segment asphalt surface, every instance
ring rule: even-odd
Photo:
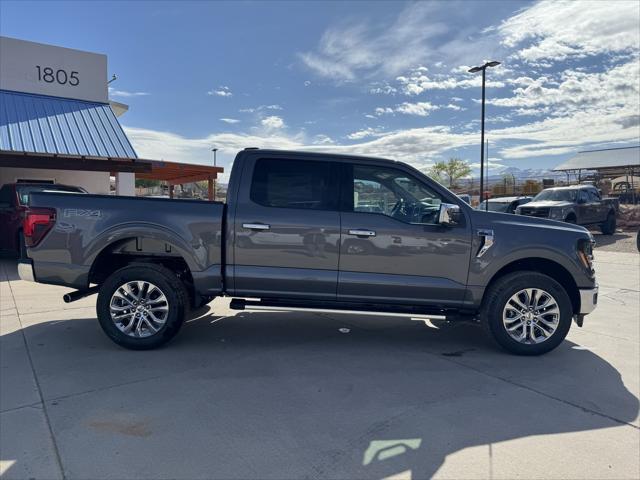
[[[638,252],[636,235],[640,227],[634,230],[623,230],[619,229],[612,235],[604,235],[600,232],[592,229],[591,231],[596,242],[596,249],[605,251],[634,253]]]
[[[21,282],[11,261],[0,262],[0,471],[3,478],[133,478],[220,478],[265,479],[306,478],[639,478],[640,268],[638,253],[595,252],[600,289],[600,307],[587,318],[584,329],[573,327],[566,342],[549,355],[535,358],[512,357],[493,348],[477,326],[390,317],[347,316],[307,313],[232,312],[218,299],[187,324],[176,340],[166,348],[149,352],[123,351],[104,336],[95,320],[94,297],[65,305],[60,298],[67,289]]]

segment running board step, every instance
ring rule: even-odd
[[[336,302],[334,306],[327,308],[327,302],[319,303],[312,302],[308,303],[261,300],[250,300],[235,298],[231,300],[230,308],[234,310],[267,311],[277,312],[282,311],[302,311],[321,313],[348,314],[353,314],[377,316],[393,316],[402,317],[417,316],[440,320],[446,319],[445,312],[441,310],[425,309],[420,309],[401,307],[392,310],[388,304],[371,310],[367,309],[345,303]]]

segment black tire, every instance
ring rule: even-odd
[[[616,216],[612,211],[608,213],[606,221],[600,225],[600,229],[603,234],[607,235],[611,235],[615,233],[616,227]]]
[[[521,271],[508,274],[495,281],[489,288],[485,295],[481,312],[481,322],[488,336],[501,347],[511,353],[519,355],[541,355],[554,349],[564,340],[570,329],[573,315],[573,310],[570,298],[562,285],[549,276],[540,273],[529,271]],[[559,316],[558,325],[554,333],[547,339],[539,343],[527,344],[518,342],[509,335],[503,322],[503,311],[510,298],[518,292],[527,288],[532,288],[545,290],[554,297],[559,309]]]
[[[572,214],[568,216],[567,217],[564,221],[567,223],[573,224],[577,224],[577,220],[575,216]]]
[[[99,322],[106,335],[117,344],[125,348],[135,350],[145,350],[157,348],[169,342],[178,332],[183,324],[189,303],[188,293],[184,285],[172,271],[160,265],[139,263],[124,267],[116,271],[105,280],[100,287],[96,307]],[[152,283],[160,289],[167,299],[168,310],[165,322],[156,333],[146,337],[133,337],[121,331],[112,320],[110,310],[110,304],[112,296],[120,286],[130,281],[144,281]]]
[[[19,231],[18,234],[17,243],[18,249],[17,254],[19,259],[26,259],[27,257],[27,251],[25,241],[25,239],[22,231]]]
[[[640,252],[640,229],[637,234],[636,241],[638,251]]]

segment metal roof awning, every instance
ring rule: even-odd
[[[580,152],[576,155],[552,170],[556,171],[598,170],[608,170],[623,171],[631,169],[640,169],[640,146],[631,147],[615,148]]]
[[[116,158],[137,159],[136,154],[110,106],[106,104],[7,91],[0,91],[0,150],[6,151],[108,158]]]
[[[152,169],[152,162],[147,160],[123,158],[100,157],[60,154],[39,153],[25,152],[19,152],[0,150],[0,167],[25,168],[64,170],[88,171],[103,172],[150,172]]]

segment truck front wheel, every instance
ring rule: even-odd
[[[97,302],[97,314],[100,325],[109,338],[119,345],[128,349],[143,350],[156,348],[168,342],[177,334],[183,323],[188,303],[188,294],[182,282],[168,269],[163,266],[149,263],[144,265],[138,264],[125,267],[114,272],[100,286]]]
[[[615,233],[616,227],[616,216],[612,211],[608,213],[606,221],[600,225],[601,232],[606,235],[611,235]]]
[[[553,278],[537,272],[523,271],[508,274],[498,279],[486,292],[481,314],[481,320],[489,336],[504,349],[517,355],[538,355],[546,353],[554,349],[564,340],[570,329],[573,312],[571,301],[565,289]]]

